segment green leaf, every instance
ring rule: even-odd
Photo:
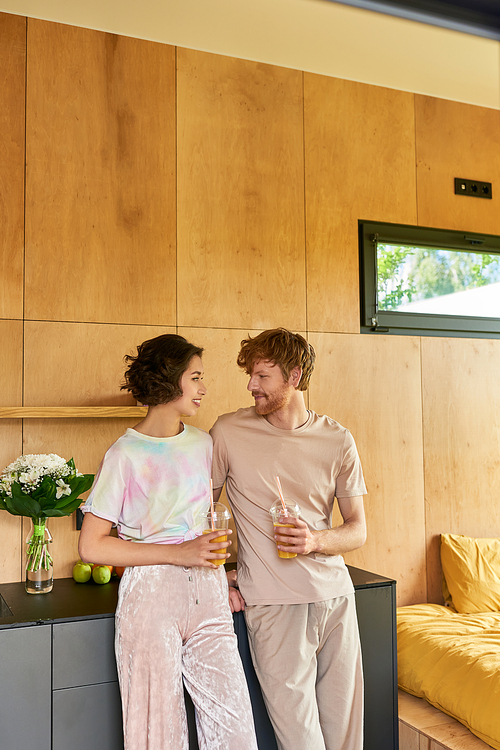
[[[73,457],[66,462],[69,468],[71,469],[72,473],[76,473],[76,469]]]
[[[75,479],[71,481],[70,485],[73,491],[76,486],[76,482],[78,482],[79,492],[81,494],[86,491],[91,487],[94,480],[94,474],[85,474],[80,477],[76,477]]]
[[[68,505],[73,504],[76,500],[80,505],[82,501],[79,492],[75,492],[68,496],[65,496],[59,499],[53,509],[60,510],[64,510]]]
[[[65,506],[51,509],[44,511],[45,515],[48,517],[58,517],[65,516],[69,515],[80,506],[81,502],[80,498],[75,498]]]
[[[56,492],[56,483],[54,479],[48,476],[44,476],[38,488],[31,493],[31,496],[36,499],[43,496],[47,496],[47,494],[55,496]]]
[[[40,504],[28,495],[22,492],[21,488],[19,483],[15,482],[12,485],[12,498],[9,498],[10,502],[6,499],[8,510],[15,515],[32,516],[37,516],[41,514]]]
[[[40,503],[42,509],[55,507],[57,488],[55,482],[52,478],[45,476],[42,481],[39,487],[32,493],[32,497]]]
[[[24,514],[18,512],[13,508],[11,499],[9,497],[9,502],[6,501],[6,509],[10,514],[15,516],[24,515]]]

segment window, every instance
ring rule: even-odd
[[[335,0],[344,4],[388,14],[412,20],[496,39],[500,39],[500,12],[498,6],[498,0]]]
[[[500,338],[500,237],[472,233],[368,222],[360,222],[360,258],[362,301],[361,322],[362,332],[426,335],[438,335]]]

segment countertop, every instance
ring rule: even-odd
[[[115,579],[104,585],[95,584],[91,581],[84,584],[77,583],[71,578],[55,579],[52,591],[47,594],[26,594],[24,583],[0,584],[0,628],[9,628],[40,624],[48,622],[61,622],[114,616],[117,601],[119,580]],[[348,565],[348,567],[355,589],[392,585],[396,581]],[[7,607],[3,606],[2,598]]]
[[[76,583],[72,578],[55,579],[52,591],[46,594],[27,594],[24,583],[13,583],[0,585],[0,595],[12,613],[10,614],[3,608],[0,619],[0,628],[13,627],[40,624],[47,622],[60,622],[113,616],[116,608],[119,580],[112,580],[107,584],[101,585],[90,582],[83,584]]]

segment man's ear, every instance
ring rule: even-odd
[[[290,373],[289,382],[295,389],[298,387],[300,380],[302,376],[302,368],[295,366]]]

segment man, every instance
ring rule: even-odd
[[[219,417],[211,431],[214,442],[213,476],[214,496],[217,500],[225,482],[238,534],[238,573],[229,579],[233,610],[244,608],[252,656],[280,750],[362,750],[363,689],[360,650],[353,587],[341,554],[362,546],[367,535],[362,497],[366,491],[356,446],[348,430],[330,418],[305,409],[304,395],[316,360],[314,350],[302,336],[278,328],[244,340],[236,363],[250,376],[248,387],[255,400],[255,406]],[[301,519],[288,519],[294,525],[275,534],[269,509],[278,496],[276,477],[279,477],[285,499],[296,501],[301,508]],[[344,522],[332,530],[331,516],[335,496]],[[293,559],[279,559],[276,547],[297,554]]]

